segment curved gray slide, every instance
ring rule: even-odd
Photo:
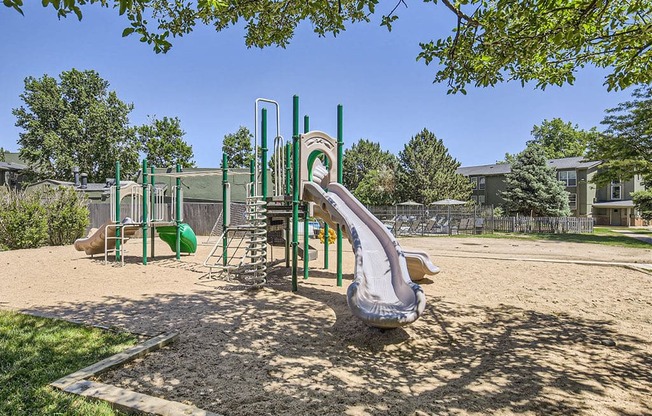
[[[421,287],[411,281],[405,256],[399,244],[386,227],[372,214],[342,185],[335,183],[328,183],[328,191],[323,190],[318,184],[311,182],[304,182],[304,198],[316,203],[319,209],[315,209],[315,214],[330,224],[340,224],[352,245],[355,256],[354,280],[347,290],[348,305],[355,316],[372,326],[382,328],[395,328],[414,322],[424,311],[426,302],[425,295]]]

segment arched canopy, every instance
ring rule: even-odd
[[[323,154],[329,162],[328,173],[328,178],[337,178],[337,144],[336,140],[324,132],[318,131],[311,131],[300,136],[300,170],[299,174],[300,194],[300,198],[303,198],[303,182],[311,180],[313,164],[319,156]],[[328,185],[323,183],[322,186]]]

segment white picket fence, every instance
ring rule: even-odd
[[[593,233],[593,219],[581,217],[493,217],[493,231],[498,232],[535,233]]]

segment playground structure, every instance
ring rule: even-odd
[[[308,220],[313,215],[323,220],[326,227],[334,227],[337,235],[337,285],[342,287],[342,239],[345,235],[352,245],[356,260],[353,283],[347,289],[347,301],[354,315],[371,326],[389,328],[406,325],[418,319],[425,307],[425,296],[421,288],[411,280],[420,280],[427,274],[435,274],[440,270],[433,265],[425,252],[403,250],[387,228],[377,219],[342,185],[342,105],[337,108],[337,140],[320,131],[310,131],[308,115],[304,117],[304,134],[299,134],[299,99],[296,95],[293,99],[293,128],[292,143],[285,144],[280,133],[279,103],[265,99],[257,99],[255,106],[255,154],[261,156],[252,161],[250,168],[251,181],[247,195],[247,225],[231,225],[229,207],[228,159],[223,155],[223,232],[203,264],[211,270],[216,269],[229,275],[241,275],[253,286],[264,285],[267,273],[267,230],[281,230],[285,232],[285,261],[287,267],[291,267],[293,292],[298,290],[298,268],[300,252],[303,251],[303,277],[308,280],[310,254]],[[260,109],[260,136],[258,126],[259,103],[267,103],[274,106],[276,118],[276,132],[273,157],[275,183],[271,193],[264,173],[268,163],[267,108]],[[324,268],[328,267],[328,237],[324,242]],[[299,218],[303,218],[303,246],[299,245]]]
[[[82,238],[75,241],[74,246],[76,250],[83,251],[89,255],[104,253],[104,262],[108,262],[110,254],[114,254],[115,260],[123,264],[126,252],[125,244],[138,230],[142,230],[142,262],[146,266],[148,258],[148,230],[151,230],[151,257],[155,256],[155,238],[157,231],[160,238],[167,243],[176,254],[176,258],[180,259],[181,253],[194,253],[197,248],[196,237],[191,227],[183,222],[183,193],[181,185],[181,177],[189,175],[182,172],[179,164],[174,173],[155,173],[155,167],[151,166],[149,176],[147,161],[143,160],[142,165],[143,179],[142,184],[129,181],[123,184],[120,175],[120,161],[116,162],[115,184],[110,187],[110,206],[111,218],[87,238]],[[157,176],[175,177],[176,181],[172,194],[172,210],[170,219],[166,219],[166,209],[164,190],[155,186],[155,180]],[[124,198],[129,198],[129,213],[123,213],[121,207]],[[211,172],[192,172],[192,174],[214,174]]]
[[[314,215],[325,222],[325,235],[329,234],[329,226],[336,230],[337,258],[337,285],[342,286],[343,275],[342,264],[343,235],[351,242],[355,258],[354,280],[347,290],[347,301],[354,315],[369,325],[382,328],[394,328],[414,322],[425,310],[425,296],[421,287],[412,281],[439,272],[425,252],[403,250],[386,226],[371,213],[341,184],[343,147],[342,120],[342,105],[337,106],[337,140],[322,131],[310,131],[308,115],[304,117],[304,134],[299,134],[299,97],[293,96],[293,143],[285,143],[281,134],[279,105],[276,101],[260,98],[255,101],[255,116],[254,155],[260,155],[251,160],[246,196],[245,224],[232,225],[230,207],[231,182],[227,156],[222,157],[222,232],[203,264],[212,273],[214,269],[230,278],[236,276],[254,288],[266,284],[268,268],[267,259],[268,231],[284,231],[285,265],[292,270],[292,291],[298,291],[298,268],[300,254],[303,259],[303,279],[309,278],[309,262],[316,252],[309,246],[309,218]],[[151,229],[152,258],[156,230],[175,252],[178,260],[182,252],[193,253],[197,248],[196,238],[190,227],[183,223],[181,178],[185,176],[218,175],[215,171],[182,172],[178,164],[174,173],[155,173],[152,166],[148,184],[147,162],[143,160],[143,184],[129,183],[123,187],[120,183],[120,165],[116,162],[116,180],[112,193],[112,218],[92,236],[77,241],[74,246],[90,255],[104,251],[106,261],[110,252],[115,254],[115,259],[124,263],[124,242],[138,230],[142,229],[143,264],[147,264],[147,231]],[[267,174],[268,158],[268,143],[267,108],[261,108],[262,103],[274,106],[276,121],[273,158],[274,172],[274,188],[270,190]],[[171,177],[177,179],[172,194],[173,217],[168,221],[163,218],[163,196],[154,185],[154,177]],[[122,218],[120,208],[122,198],[131,196],[130,216]],[[328,268],[329,240],[324,241],[324,267]],[[303,246],[299,245],[299,218],[303,219]]]

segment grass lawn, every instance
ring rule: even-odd
[[[530,234],[520,233],[507,233],[497,232],[493,234],[466,235],[462,234],[458,235],[453,235],[453,237],[469,237],[492,238],[518,238],[534,240],[544,240],[565,242],[588,243],[635,248],[652,249],[652,244],[647,243],[630,237],[625,236],[606,227],[594,227],[594,232],[591,234],[549,234],[543,233],[539,234],[535,233]],[[643,230],[637,230],[636,234],[649,235],[650,232]]]
[[[92,364],[135,344],[135,337],[72,324],[64,321],[41,318],[0,310],[0,415],[122,415],[122,413],[112,410],[107,404],[91,401],[50,388],[48,384],[66,375]]]

